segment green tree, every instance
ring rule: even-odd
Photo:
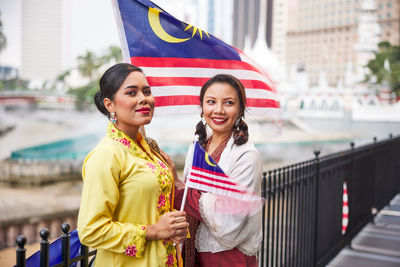
[[[114,64],[122,61],[122,53],[120,47],[114,46],[110,46],[107,50],[105,55],[102,58],[103,60],[103,64],[106,64],[110,63]]]
[[[71,70],[65,70],[65,71],[58,75],[56,79],[57,84],[58,83],[61,83],[63,92],[66,89],[67,85],[66,78],[71,75]]]
[[[71,74],[71,70],[65,70],[65,71],[58,75],[57,77],[57,81],[64,82],[65,82],[65,79]]]
[[[5,36],[3,32],[2,23],[1,18],[0,21],[0,53],[6,48],[7,42],[6,36]],[[0,15],[1,17],[1,13],[0,11]]]
[[[20,79],[18,78],[11,78],[13,79],[5,80],[0,80],[0,91],[10,90],[14,91],[18,91],[25,90],[28,86],[29,81]]]
[[[388,83],[392,91],[396,93],[397,96],[400,96],[400,46],[392,45],[387,41],[383,41],[378,44],[379,50],[375,55],[375,58],[368,62],[367,66],[370,70],[372,74],[367,76],[366,79],[368,81],[372,81],[372,77],[375,75],[376,79],[375,83],[381,85]],[[385,67],[385,59],[390,65]]]
[[[77,99],[76,104],[77,109],[82,110],[88,108],[93,101],[93,96],[99,89],[98,85],[98,81],[100,77],[99,72],[100,69],[107,65],[114,64],[122,60],[121,48],[114,46],[110,46],[103,55],[99,56],[95,55],[93,52],[87,51],[85,55],[80,56],[77,58],[78,62],[78,70],[82,76],[88,78],[88,82],[86,85],[75,88],[72,88],[68,91],[72,94],[76,95]],[[65,72],[58,76],[59,81],[63,81],[70,73],[69,72]]]
[[[93,52],[87,51],[85,55],[81,56],[78,56],[77,61],[78,59],[78,70],[82,76],[87,78],[89,79],[89,83],[94,81],[97,77],[98,73],[97,73],[102,64],[102,60],[96,56]]]
[[[76,108],[79,110],[83,110],[88,108],[91,102],[92,104],[93,100],[93,97],[95,93],[99,90],[97,83],[98,82],[92,82],[80,87],[74,88],[70,90],[70,93],[76,95]]]

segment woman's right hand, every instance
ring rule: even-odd
[[[154,224],[147,227],[147,240],[161,240],[170,238],[179,243],[183,242],[186,238],[187,232],[189,225],[186,220],[186,212],[182,211],[176,211],[170,212],[163,214],[158,221]]]

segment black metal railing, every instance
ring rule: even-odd
[[[80,244],[80,255],[76,257],[70,258],[70,232],[69,234],[70,226],[68,223],[64,223],[60,226],[63,233],[61,237],[61,262],[51,266],[54,267],[64,267],[75,266],[79,262],[78,266],[83,267],[87,267],[92,266],[95,258],[96,250],[89,251],[88,247]],[[39,234],[42,240],[40,242],[40,267],[49,267],[49,259],[50,243],[48,239],[50,235],[50,231],[44,227]],[[26,237],[22,235],[17,237],[16,242],[18,247],[16,251],[16,267],[26,267],[26,250],[25,245],[27,241]]]
[[[400,193],[400,136],[394,138],[391,134],[388,139],[377,142],[376,137],[372,144],[357,147],[351,142],[349,150],[339,152],[322,157],[319,156],[319,151],[314,151],[314,159],[272,170],[264,173],[262,187],[262,194],[266,201],[263,211],[263,241],[259,256],[259,265],[263,267],[288,266],[324,266],[338,254],[341,249],[350,244],[352,240],[367,223],[373,220],[374,215],[387,204],[396,194]],[[69,225],[65,223],[62,226],[62,263],[53,266],[66,267],[75,262],[80,262],[80,266],[90,266],[89,258],[94,255],[96,251],[89,252],[88,248],[82,245],[80,256],[70,259],[69,247]],[[40,253],[41,267],[49,267],[49,230],[43,228],[39,233],[42,239]],[[349,221],[346,233],[342,234],[343,185],[345,181],[348,189]],[[23,235],[17,237],[17,267],[25,266],[26,239]]]
[[[338,152],[320,158],[317,150],[314,159],[272,170],[264,173],[262,194],[266,198],[263,214],[263,242],[259,257],[261,266],[324,266],[338,254],[340,250],[346,246],[351,245],[351,241],[368,222],[372,221],[375,214],[386,205],[396,194],[400,193],[400,136],[395,138],[391,134],[388,139],[378,142],[374,137],[374,142],[357,148],[351,142],[349,150]],[[342,235],[343,182],[346,182],[348,190],[349,220],[346,233]]]

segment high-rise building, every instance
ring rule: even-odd
[[[234,29],[232,28],[233,12],[233,0],[214,0],[214,17],[213,21],[214,23],[213,30],[213,34],[217,37],[229,44],[232,44]]]
[[[359,28],[367,27],[370,31],[374,31],[372,24],[380,25],[380,31],[375,30],[376,34],[380,32],[379,41],[387,40],[396,45],[400,44],[400,0],[323,0],[319,1],[307,0],[291,0],[287,7],[288,13],[285,56],[287,67],[295,66],[303,69],[307,72],[311,85],[315,85],[323,72],[329,84],[335,86],[340,80],[344,81],[348,66],[355,66],[353,71],[363,66],[357,66],[363,62],[359,57],[365,57],[366,50],[360,50],[360,40],[362,32],[367,32]],[[362,20],[361,16],[367,16],[370,20],[375,18],[376,22]]]
[[[233,11],[233,0],[193,0],[191,4],[187,2],[184,3],[185,6],[192,6],[187,11],[189,19],[190,20],[186,19],[185,21],[193,24],[203,30],[228,43],[228,44],[232,44],[232,37],[233,31],[232,27]]]
[[[233,36],[232,45],[240,49],[243,49],[247,38],[250,42],[250,45],[253,45],[257,38],[259,20],[260,6],[260,0],[253,0],[249,1],[241,0],[233,0],[234,5],[233,10]]]
[[[63,1],[45,0],[23,0],[21,6],[22,10],[21,37],[21,69],[20,74],[23,79],[44,81],[53,79],[62,72],[63,26]]]
[[[292,4],[293,1],[281,0],[270,0],[274,2],[270,7],[271,11],[270,13],[271,19],[270,17],[271,29],[271,40],[270,47],[272,51],[283,64],[286,60],[287,33],[288,21],[289,18],[288,13],[288,5]]]

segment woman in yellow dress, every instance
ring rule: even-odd
[[[97,108],[110,119],[105,136],[93,150],[88,154],[84,162],[82,171],[83,183],[82,197],[78,219],[78,232],[81,243],[87,246],[97,249],[95,267],[103,266],[107,267],[120,266],[126,267],[133,266],[137,267],[176,266],[177,262],[174,244],[182,243],[186,237],[188,224],[186,220],[186,213],[182,211],[176,211],[170,212],[173,189],[173,175],[167,161],[163,157],[157,147],[141,135],[138,127],[151,123],[154,111],[154,98],[148,83],[141,69],[130,64],[120,63],[109,68],[100,79],[100,89],[96,94],[94,98]]]

